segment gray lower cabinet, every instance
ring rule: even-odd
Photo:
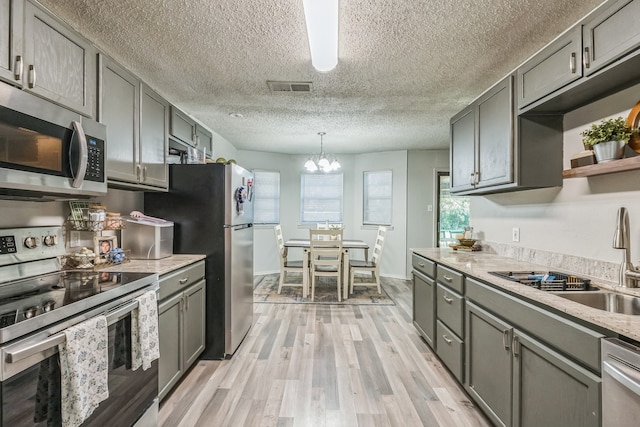
[[[163,399],[177,383],[205,349],[205,295],[204,262],[200,262],[171,273],[160,278],[159,317],[160,358],[159,365],[159,398]]]
[[[93,117],[95,113],[96,51],[91,43],[68,27],[36,3],[26,1],[24,7],[24,32],[23,43],[24,65],[23,88],[28,91],[88,116]]]
[[[470,292],[465,310],[466,332],[466,390],[497,426],[600,426],[601,380],[597,373],[586,368],[592,355],[603,335],[527,305],[496,291],[492,291],[485,285],[470,279]],[[584,361],[580,359],[582,350],[591,348]],[[575,353],[576,361],[562,353]],[[550,342],[563,343],[556,347],[551,347]],[[537,329],[535,337],[528,331]]]
[[[464,278],[462,274],[437,264],[436,271],[436,300],[435,304],[437,317],[436,326],[436,353],[457,379],[462,383],[464,379],[464,297]]]
[[[13,84],[21,85],[22,81],[23,62],[22,49],[23,21],[23,0],[0,0],[0,79]]]
[[[435,281],[436,267],[435,263],[418,255],[412,254],[413,298],[413,324],[431,348],[436,349],[436,308],[435,304],[436,300],[436,286]]]

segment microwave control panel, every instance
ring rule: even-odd
[[[102,182],[104,181],[105,147],[104,141],[87,135],[88,159],[87,169],[85,175],[85,179],[91,181]]]

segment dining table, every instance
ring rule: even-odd
[[[343,269],[343,278],[342,282],[343,290],[343,299],[348,299],[349,279],[349,263],[350,251],[355,249],[364,251],[364,259],[368,261],[368,253],[369,245],[365,242],[361,240],[348,240],[346,239],[342,241],[343,255],[342,259]],[[299,248],[303,250],[303,297],[306,298],[308,294],[309,284],[309,269],[310,261],[309,257],[310,251],[310,239],[289,239],[284,243],[285,251],[284,256],[287,256],[289,248]]]

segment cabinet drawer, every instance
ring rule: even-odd
[[[463,275],[460,273],[449,269],[440,265],[437,265],[437,281],[442,284],[454,290],[460,294],[464,294],[463,281]]]
[[[437,318],[441,321],[456,334],[461,338],[463,335],[463,326],[464,300],[462,296],[442,285],[438,283],[437,288]]]
[[[205,265],[203,260],[163,276],[160,279],[160,283],[159,300],[166,298],[177,292],[185,290],[189,285],[194,283],[204,277],[205,271]]]
[[[414,253],[412,256],[412,264],[413,268],[432,278],[435,278],[436,272],[436,264],[429,260]]]
[[[463,341],[459,338],[438,319],[436,330],[437,354],[445,365],[446,365],[455,377],[462,383],[464,382],[463,371]]]

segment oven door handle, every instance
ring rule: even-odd
[[[634,378],[621,370],[622,366],[619,368],[615,366],[613,361],[603,361],[603,369],[605,373],[606,373],[616,381],[627,388],[637,396],[640,396],[640,378]]]
[[[31,345],[25,346],[16,350],[8,351],[6,353],[5,361],[8,363],[15,363],[26,358],[62,344],[66,342],[66,336],[64,332],[60,332],[46,339]],[[108,325],[112,325],[128,315],[139,306],[137,301],[131,301],[113,309],[105,314]]]

